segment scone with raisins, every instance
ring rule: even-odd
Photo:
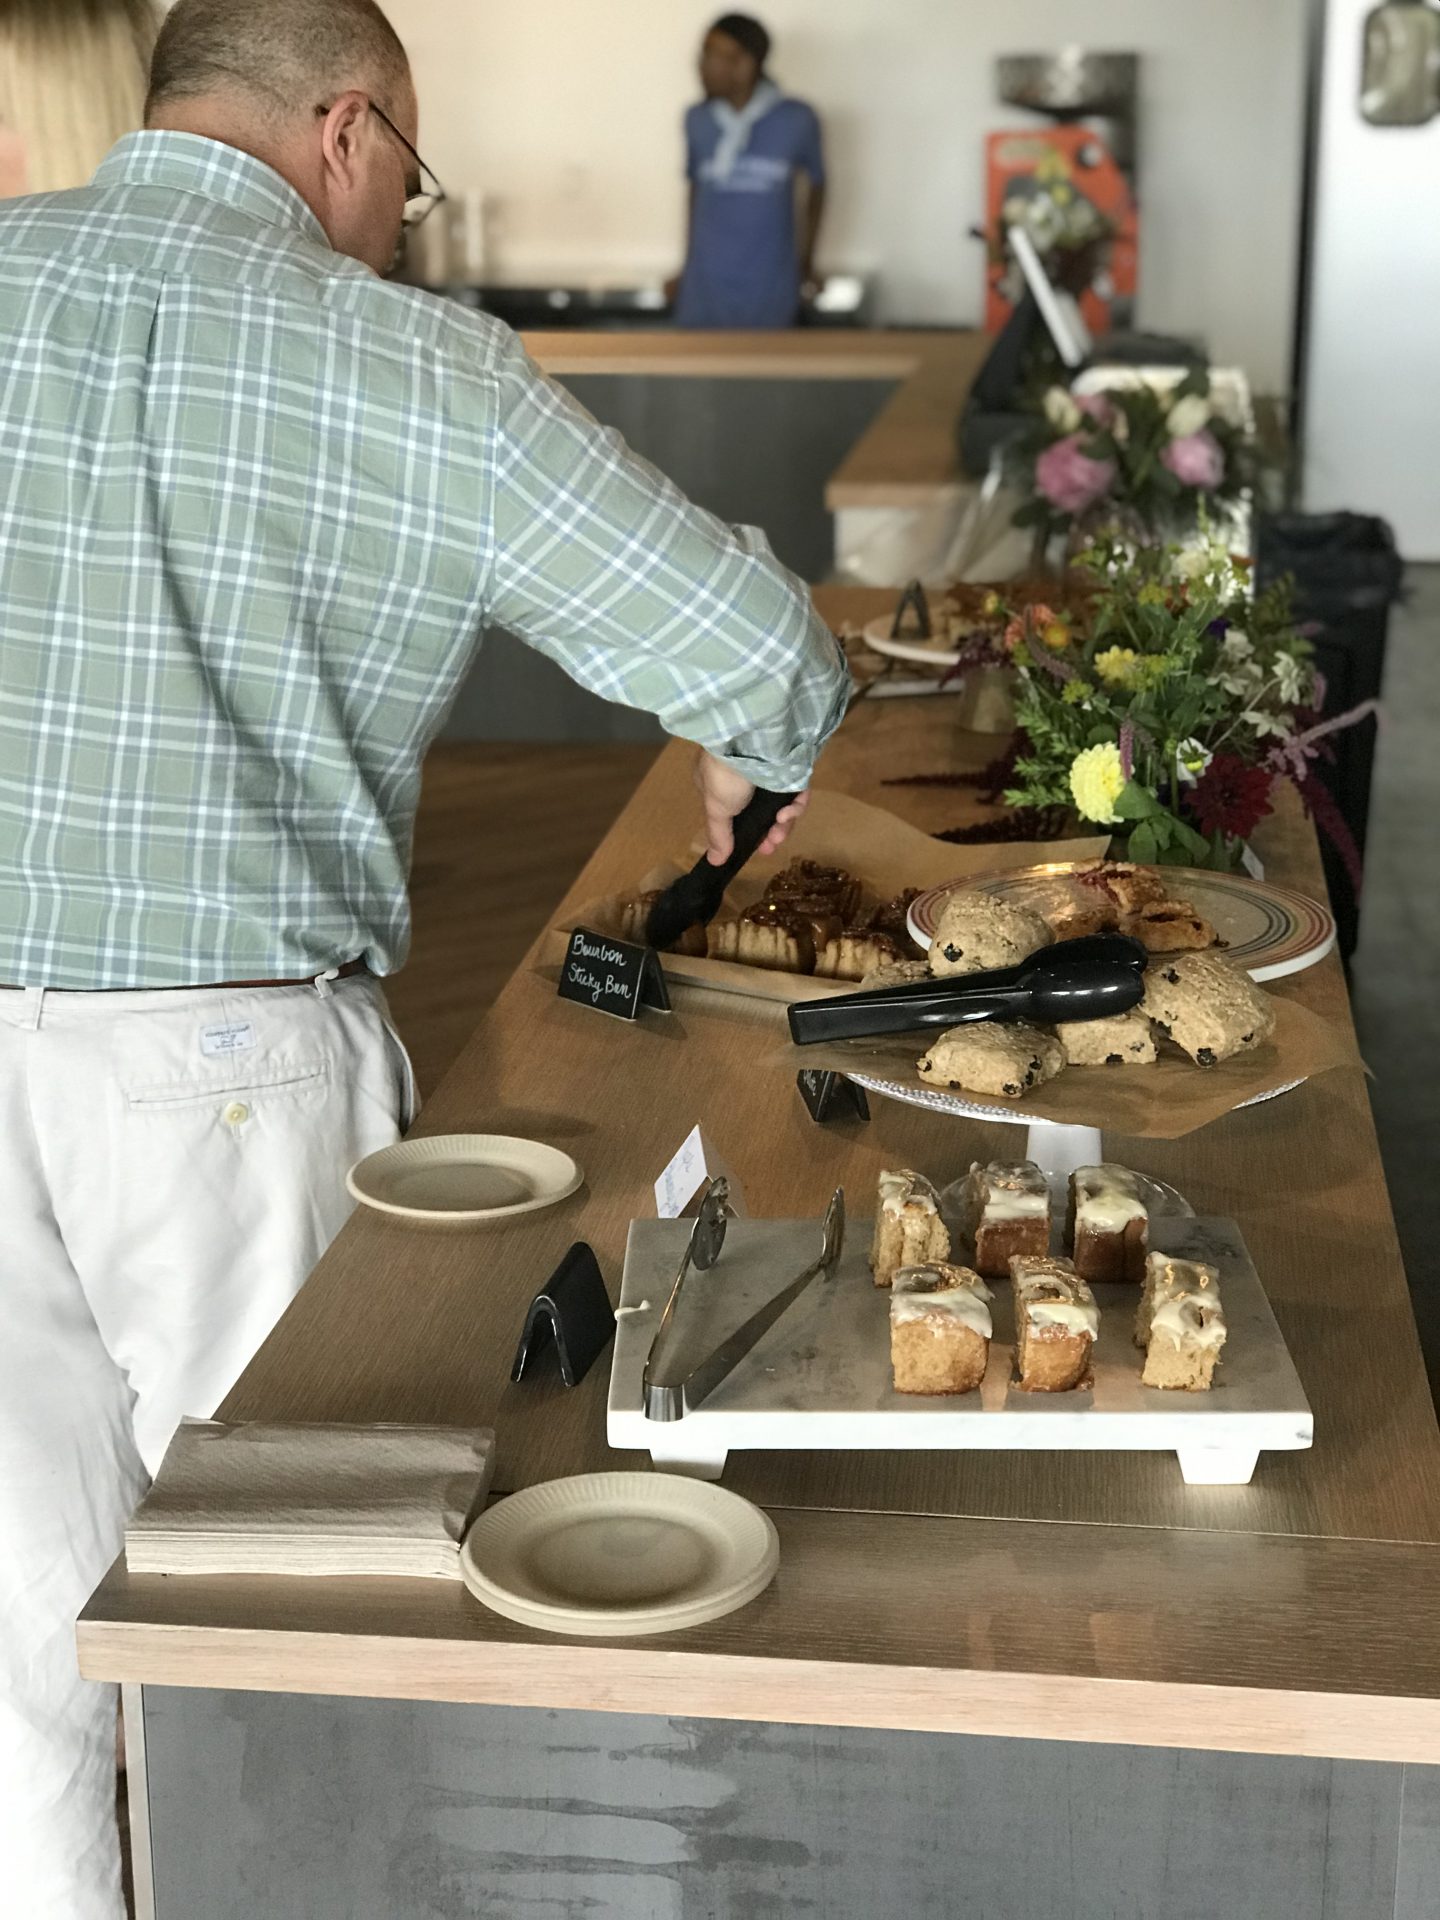
[[[1081,1022],[1061,1023],[1056,1030],[1071,1065],[1134,1065],[1155,1063],[1157,1052],[1149,1018],[1141,1008],[1123,1014]]]
[[[972,1023],[947,1030],[937,1038],[916,1065],[921,1080],[944,1089],[1017,1098],[1054,1077],[1067,1064],[1064,1048],[1052,1033],[1022,1024]]]
[[[1210,1066],[1264,1043],[1274,1031],[1274,1006],[1240,966],[1215,952],[1173,954],[1152,964],[1146,973],[1143,1011],[1199,1065]]]
[[[1052,941],[1051,931],[1040,916],[1021,906],[977,892],[966,892],[951,898],[942,912],[929,952],[930,969],[937,977],[963,975],[1013,966]]]

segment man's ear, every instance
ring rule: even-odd
[[[322,152],[327,172],[349,187],[354,182],[362,131],[370,117],[370,104],[367,96],[355,89],[339,95],[326,115],[322,129]]]

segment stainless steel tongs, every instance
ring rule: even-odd
[[[820,1256],[757,1310],[707,1358],[681,1379],[657,1357],[673,1318],[683,1283],[692,1266],[708,1269],[718,1259],[725,1235],[728,1187],[723,1178],[710,1183],[652,1344],[643,1375],[643,1406],[648,1420],[675,1422],[698,1408],[818,1275],[830,1275],[843,1249],[845,1216],[843,1189],[836,1188],[824,1218]]]

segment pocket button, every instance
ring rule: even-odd
[[[247,1105],[237,1101],[228,1105],[224,1111],[223,1116],[224,1121],[232,1126],[239,1127],[250,1117],[250,1110]]]

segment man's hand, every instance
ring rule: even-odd
[[[755,791],[753,784],[703,749],[696,760],[694,779],[701,798],[706,823],[707,857],[711,864],[722,865],[733,851],[732,822],[748,803]],[[760,855],[770,854],[778,849],[808,804],[809,794],[805,791],[779,813],[775,825],[757,850]]]

